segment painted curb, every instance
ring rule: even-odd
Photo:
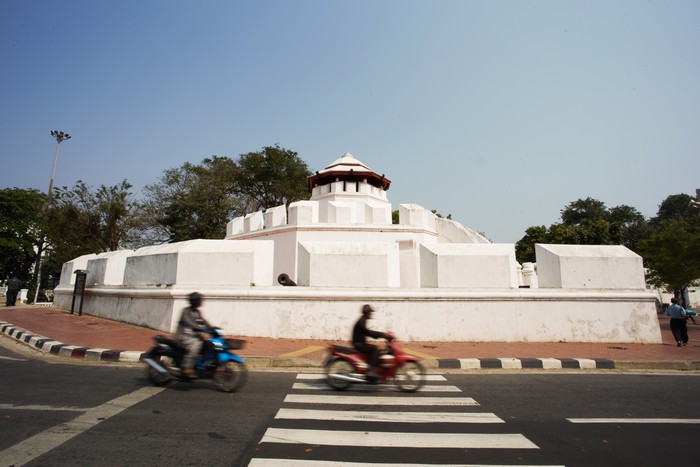
[[[420,361],[426,369],[487,370],[601,370],[661,370],[684,371],[700,371],[700,361],[672,361],[662,360],[644,361],[577,358],[456,358],[452,359],[427,359]],[[0,332],[20,342],[35,348],[42,352],[60,357],[82,359],[88,361],[112,363],[138,363],[145,352],[83,347],[71,345],[43,336],[34,334],[5,321],[0,321]],[[322,363],[296,357],[285,357],[245,356],[244,360],[249,368],[322,368]]]
[[[134,363],[140,361],[141,356],[144,352],[117,350],[70,345],[47,337],[31,333],[31,332],[3,321],[0,321],[0,332],[18,341],[45,353],[61,357],[83,359],[89,361],[119,362],[126,363]]]

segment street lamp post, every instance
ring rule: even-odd
[[[56,139],[57,143],[54,158],[47,198],[46,207],[50,204],[52,198],[52,194],[55,172],[60,146],[62,142],[72,138],[68,133],[64,133],[63,131],[51,130],[50,135]],[[41,283],[41,259],[44,251],[45,235],[42,229],[39,245],[36,264],[35,268],[36,286],[34,297],[34,303],[38,302],[37,301]]]

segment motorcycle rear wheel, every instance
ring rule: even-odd
[[[405,392],[415,392],[423,386],[425,382],[425,369],[419,362],[411,361],[406,362],[398,368],[395,377],[395,382],[399,389]]]
[[[169,374],[165,375],[153,368],[149,365],[146,365],[147,372],[147,376],[152,383],[157,386],[164,386],[170,382],[172,378]],[[167,356],[153,356],[151,359],[158,363],[170,372],[175,365],[175,364],[172,358]]]
[[[238,390],[243,386],[247,379],[247,369],[246,364],[232,361],[229,361],[220,365],[214,370],[213,379],[215,386],[220,390],[224,392],[234,392]]]
[[[336,390],[345,390],[352,384],[351,382],[333,377],[333,375],[346,376],[350,376],[354,371],[353,366],[348,362],[339,358],[328,361],[325,366],[326,380],[327,384],[332,388]]]

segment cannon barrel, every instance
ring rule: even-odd
[[[278,281],[281,285],[286,286],[294,286],[298,285],[285,273],[283,273],[278,276]]]

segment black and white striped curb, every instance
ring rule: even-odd
[[[424,360],[424,365],[428,368],[473,370],[486,369],[501,369],[505,370],[526,369],[557,370],[562,369],[578,369],[582,370],[597,369],[616,369],[615,362],[608,359],[563,358],[462,358],[460,359],[446,359]],[[43,336],[35,334],[4,321],[0,321],[0,332],[43,352],[62,357],[77,358],[94,361],[133,363],[139,362],[144,352],[138,351],[128,351],[87,347],[71,345]],[[282,367],[317,366],[321,364],[294,358],[274,357],[247,357],[247,361],[252,366]]]
[[[0,332],[43,352],[62,357],[77,358],[94,361],[134,363],[139,362],[143,352],[137,351],[126,351],[86,347],[70,345],[39,335],[34,334],[29,331],[15,326],[9,323],[0,320]]]
[[[567,369],[579,369],[583,370],[592,369],[615,369],[615,362],[611,360],[607,359],[567,358],[464,358],[460,359],[441,359],[437,360],[437,368],[448,369],[538,369],[548,370]]]
[[[566,358],[559,359],[553,358],[463,358],[461,359],[448,359],[424,360],[425,366],[429,368],[478,370],[479,369],[502,369],[506,370],[517,369],[615,369],[615,361],[604,359]],[[70,345],[36,334],[0,320],[0,332],[49,354],[66,357],[97,361],[135,363],[139,362],[144,352],[138,351],[127,351],[85,347]],[[248,357],[247,360],[254,366],[271,366],[275,367],[300,366],[321,366],[311,362],[294,359],[286,359],[279,357]]]

